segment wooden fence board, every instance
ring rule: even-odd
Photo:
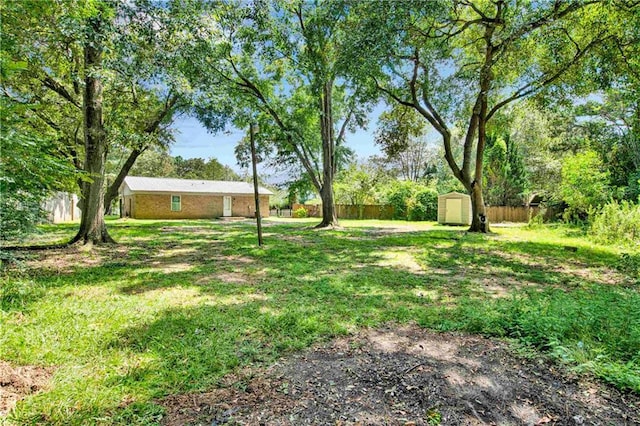
[[[393,218],[394,208],[389,205],[369,205],[359,206],[338,204],[336,206],[338,218],[345,219],[366,219],[389,220]],[[495,223],[505,222],[526,223],[534,216],[538,214],[540,208],[536,207],[518,206],[514,207],[508,206],[487,206],[486,211],[490,222]],[[309,217],[322,217],[322,205],[309,205],[295,204],[291,207],[293,212],[303,206],[307,212]]]

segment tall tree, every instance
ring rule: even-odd
[[[597,46],[611,38],[611,33],[620,25],[610,3],[597,1],[579,2],[520,2],[501,0],[486,2],[471,0],[460,0],[452,2],[439,1],[427,2],[366,3],[360,6],[363,19],[357,42],[361,49],[367,49],[375,60],[371,65],[373,79],[377,88],[390,99],[418,111],[441,135],[447,162],[453,173],[471,195],[473,214],[470,231],[489,232],[483,196],[483,165],[488,123],[500,109],[513,102],[551,88],[562,90],[563,84]],[[463,152],[461,162],[454,157],[452,126],[456,123],[464,123]]]
[[[3,93],[0,97],[0,159],[0,240],[24,240],[35,229],[35,225],[46,216],[41,207],[45,200],[57,191],[67,190],[73,186],[77,178],[76,168],[64,159],[60,158],[54,132],[43,134],[30,131],[30,127],[19,119],[24,109],[32,108],[30,106],[15,102],[8,96]],[[10,77],[12,73],[21,71],[27,64],[17,63],[2,55],[0,59],[0,79]]]
[[[362,122],[363,105],[358,87],[349,79],[350,56],[341,48],[348,36],[346,29],[349,23],[348,9],[344,3],[335,1],[321,3],[283,1],[246,3],[230,1],[203,5],[195,22],[189,25],[198,31],[189,35],[188,48],[183,51],[190,60],[184,62],[191,80],[203,94],[200,116],[211,129],[220,128],[224,117],[233,117],[238,127],[247,127],[251,121],[259,121],[261,141],[270,143],[283,164],[294,158],[299,162],[323,200],[323,217],[319,228],[338,224],[334,203],[333,184],[338,165],[338,152],[348,129]]]
[[[390,111],[384,112],[380,115],[374,141],[381,147],[386,159],[389,169],[402,179],[416,181],[426,178],[429,171],[433,168],[436,158],[436,150],[430,146],[426,138],[428,127],[426,122],[413,108],[409,108],[402,105],[396,104]]]
[[[103,212],[116,194],[120,183],[137,158],[149,145],[164,139],[160,136],[161,124],[169,120],[178,100],[171,92],[164,98],[149,84],[154,62],[148,53],[154,49],[135,49],[143,46],[144,37],[131,38],[135,22],[142,20],[147,27],[152,26],[135,9],[133,4],[115,3],[98,0],[85,1],[66,0],[59,2],[43,2],[35,1],[11,2],[2,8],[3,36],[2,50],[9,56],[26,62],[24,71],[2,81],[3,93],[15,102],[30,106],[22,111],[21,120],[35,132],[56,132],[60,158],[70,162],[88,175],[90,181],[79,181],[83,214],[79,232],[71,242],[79,241],[99,243],[112,241],[106,229]],[[109,188],[105,188],[105,160],[108,152],[131,149]]]
[[[524,163],[517,146],[507,134],[492,133],[487,136],[486,160],[484,164],[485,169],[483,172],[487,180],[485,187],[485,199],[489,205],[508,206],[519,206],[524,204],[527,195],[528,183]]]
[[[104,219],[104,188],[105,166],[107,151],[107,145],[103,119],[103,96],[102,67],[105,32],[112,13],[104,4],[98,4],[98,9],[86,18],[85,26],[86,38],[83,45],[84,61],[84,83],[83,100],[84,146],[85,150],[84,171],[88,174],[89,181],[83,182],[81,190],[83,206],[79,231],[72,241],[79,241],[97,243],[114,242],[108,233]]]

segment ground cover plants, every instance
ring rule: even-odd
[[[18,424],[152,424],[165,418],[168,409],[160,402],[170,396],[195,394],[226,386],[242,386],[242,381],[229,385],[227,376],[249,366],[266,366],[278,359],[318,343],[391,324],[409,324],[439,332],[457,331],[509,339],[512,348],[530,356],[548,356],[557,366],[565,366],[581,376],[592,376],[636,397],[640,392],[640,301],[638,268],[628,267],[639,254],[638,249],[593,244],[581,231],[561,226],[495,227],[492,235],[465,234],[464,229],[425,223],[370,221],[344,221],[342,229],[318,231],[311,227],[318,219],[280,220],[265,220],[265,248],[259,249],[252,222],[109,220],[110,231],[120,245],[21,253],[19,263],[3,265],[0,320],[0,360],[8,365],[38,368],[50,378],[45,387],[18,402],[5,421]],[[72,235],[76,225],[44,226],[41,242],[52,242]]]

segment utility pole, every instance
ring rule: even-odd
[[[255,213],[257,226],[258,238],[258,245],[263,246],[262,231],[260,208],[259,195],[257,172],[257,164],[255,144],[255,133],[257,130],[257,126],[253,121],[250,125],[250,142],[252,162],[253,174],[254,191],[255,199]]]

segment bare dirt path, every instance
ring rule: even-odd
[[[353,337],[343,338],[289,357],[265,370],[246,370],[241,374],[228,377],[222,388],[203,394],[177,395],[160,401],[167,409],[166,425],[202,424],[207,425],[544,425],[640,425],[640,399],[638,395],[622,393],[608,386],[581,380],[557,367],[541,360],[529,360],[514,356],[504,343],[492,339],[453,333],[438,334],[426,331],[415,325],[364,331]]]

